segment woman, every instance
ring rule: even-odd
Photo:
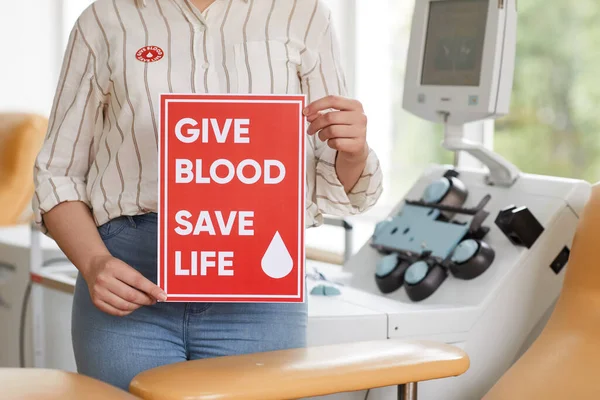
[[[165,295],[156,284],[158,99],[159,93],[305,93],[310,101],[304,112],[309,123],[307,161],[307,227],[320,225],[323,214],[345,215],[363,212],[375,203],[381,192],[381,173],[376,155],[369,148],[366,141],[366,120],[360,102],[342,97],[346,90],[329,10],[318,0],[98,0],[81,14],[71,34],[52,111],[48,135],[35,167],[36,194],[34,203],[37,221],[43,231],[52,236],[79,271],[73,307],[72,336],[78,371],[125,389],[134,375],[152,367],[190,359],[300,347],[306,344],[307,304],[240,304],[164,303]]]

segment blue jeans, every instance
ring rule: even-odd
[[[196,359],[302,347],[306,346],[307,303],[296,304],[204,303],[158,303],[153,306],[142,307],[126,317],[115,317],[102,312],[93,305],[86,283],[80,276],[77,280],[73,306],[72,325],[72,334],[75,359],[80,373],[103,381],[126,390],[133,377],[142,371],[162,365]],[[157,283],[157,214],[147,214],[142,216],[118,218],[98,228],[102,238],[112,255],[129,264],[153,282]]]

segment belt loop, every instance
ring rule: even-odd
[[[134,229],[135,227],[136,229],[137,225],[134,218],[131,216],[127,216],[127,218],[130,224]]]

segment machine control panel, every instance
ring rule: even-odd
[[[405,200],[396,214],[377,224],[369,244],[382,255],[376,264],[375,279],[378,288],[382,294],[392,293],[403,287],[411,301],[421,301],[431,296],[450,275],[460,280],[472,280],[483,274],[493,263],[496,255],[494,250],[484,239],[491,229],[483,224],[489,215],[485,208],[491,199],[489,194],[483,196],[474,208],[464,208],[469,195],[468,187],[460,180],[460,174],[454,170],[448,170],[441,178],[429,183],[419,200]],[[529,208],[511,205],[500,210],[494,222],[512,245],[530,249],[545,230]],[[553,264],[553,270],[561,271],[565,257],[562,252]]]

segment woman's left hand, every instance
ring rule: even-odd
[[[321,141],[327,141],[328,146],[338,151],[338,155],[350,161],[363,162],[369,153],[366,139],[367,127],[367,119],[362,105],[359,101],[339,96],[328,96],[310,103],[303,112],[310,124],[307,133],[311,135],[318,134]],[[335,110],[325,113],[321,112],[331,109]]]

